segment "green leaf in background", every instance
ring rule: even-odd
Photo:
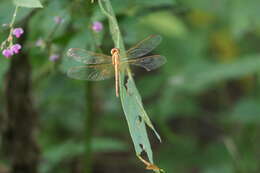
[[[260,1],[250,1],[236,0],[231,3],[231,9],[230,16],[229,21],[230,19],[230,24],[231,30],[235,37],[241,38],[245,33],[251,31],[252,29],[253,28],[257,26],[258,27],[260,26],[259,17],[260,13],[259,9]]]
[[[243,99],[237,103],[234,108],[232,112],[229,120],[231,120],[231,122],[235,122],[253,124],[259,124],[260,122],[260,114],[259,101],[258,101],[254,99]]]
[[[98,152],[115,151],[126,151],[128,148],[128,144],[127,146],[124,142],[117,139],[111,138],[95,137],[97,138],[94,138],[92,142],[93,150],[94,152]]]
[[[144,10],[146,8],[148,8],[158,6],[172,6],[176,4],[175,0],[141,0],[143,1],[137,0],[113,0],[112,2],[111,0],[112,7],[113,5],[113,11],[116,13],[114,14],[123,13],[130,15],[136,12],[137,8],[138,9]]]
[[[156,6],[161,5],[173,5],[175,4],[175,0],[159,0],[161,1],[155,0],[141,0],[143,1],[136,0],[136,3],[142,5],[150,6],[154,6],[158,5]]]
[[[160,33],[166,36],[171,37],[169,36],[176,37],[180,37],[184,36],[187,32],[187,30],[184,24],[180,19],[175,16],[170,12],[154,12],[156,13],[151,13],[151,14],[141,18],[140,23],[141,25],[145,25],[148,28],[152,28],[155,32]]]
[[[13,0],[13,3],[17,6],[21,7],[34,8],[43,8],[43,7],[40,1],[38,0]]]
[[[188,66],[185,70],[177,75],[174,76],[171,80],[172,85],[176,88],[177,87],[180,89],[186,89],[191,91],[196,92],[202,91],[208,88],[214,84],[218,82],[230,79],[236,79],[253,73],[259,71],[260,67],[260,57],[259,53],[254,55],[249,55],[244,57],[238,58],[238,60],[232,63],[226,64],[214,64],[202,63],[192,64]]]
[[[64,160],[75,157],[75,156],[82,155],[84,152],[84,143],[71,140],[69,140],[60,144],[56,144],[51,146],[44,151],[43,152],[43,158],[46,159],[49,164],[43,164],[41,167],[41,171],[44,173],[52,172],[50,171],[56,166],[54,165],[58,164]],[[102,152],[111,151],[123,151],[127,150],[127,145],[121,141],[117,139],[116,139],[98,137],[93,139],[92,143],[93,149],[93,151],[98,153]]]
[[[11,18],[12,14],[11,16],[10,9],[11,11],[13,7],[11,3],[7,1],[2,1],[4,2],[0,2],[0,12],[1,10],[0,15],[0,24],[2,24],[10,22]]]
[[[0,25],[5,24],[7,24],[11,22],[12,18],[12,14],[14,11],[15,7],[13,5],[12,1],[4,1],[0,2]],[[30,13],[32,9],[29,9],[21,8],[18,10],[19,15],[16,16],[15,23],[18,23],[23,19]],[[4,33],[8,34],[8,30],[7,28],[0,28],[1,31],[3,29]],[[1,40],[4,38],[0,38]]]

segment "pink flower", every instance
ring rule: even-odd
[[[35,43],[36,48],[37,47],[41,47],[44,46],[44,40],[40,38],[41,39],[38,39]]]
[[[50,61],[57,61],[60,57],[60,55],[56,54],[52,54],[49,58]]]
[[[2,53],[6,58],[10,58],[13,54],[13,52],[9,49],[4,49],[2,52]]]
[[[20,37],[24,32],[25,31],[21,28],[16,28],[14,29],[12,34],[16,36],[16,38],[20,38]]]
[[[2,27],[8,27],[10,25],[8,24],[2,24]]]
[[[54,22],[57,24],[59,24],[63,22],[63,21],[62,17],[58,16],[55,16],[54,18]]]
[[[18,54],[20,50],[22,47],[20,44],[16,44],[12,46],[11,46],[10,50],[15,54]]]
[[[101,22],[97,21],[93,23],[92,26],[92,30],[94,30],[96,32],[101,32],[99,31],[103,30],[103,24]]]

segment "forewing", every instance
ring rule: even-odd
[[[166,63],[166,58],[164,56],[158,55],[154,55],[152,56],[148,56],[141,58],[135,59],[131,59],[127,61],[125,61],[125,63],[129,63],[130,65],[134,65],[139,66],[144,68],[148,71],[155,69]]]
[[[140,42],[135,46],[131,48],[127,51],[127,58],[137,58],[145,55],[149,53],[150,52],[160,44],[161,40],[161,36],[157,35],[152,35],[148,37]]]
[[[113,76],[113,65],[111,64],[97,64],[95,65],[78,66],[74,67],[70,68],[67,73],[69,77],[76,79],[83,80],[95,81],[104,80],[109,78]]]
[[[67,56],[68,56],[74,59],[79,62],[86,64],[94,64],[107,63],[111,63],[112,59],[111,56],[103,55],[105,54],[100,54],[85,50],[86,49],[74,48],[70,48],[67,52]]]

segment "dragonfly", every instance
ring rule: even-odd
[[[138,43],[130,49],[126,51],[126,56],[121,56],[119,48],[115,48],[111,49],[111,56],[99,53],[92,52],[84,49],[78,48],[70,48],[67,52],[67,56],[78,62],[79,62],[85,65],[76,66],[71,68],[67,71],[68,77],[75,79],[81,80],[98,81],[108,79],[115,76],[115,84],[116,96],[119,97],[119,88],[120,72],[123,68],[122,67],[127,64],[141,67],[149,71],[157,68],[166,63],[166,59],[164,56],[158,55],[144,56],[149,53],[159,45],[161,41],[161,36],[157,35],[151,35]]]

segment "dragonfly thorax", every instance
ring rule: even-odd
[[[120,50],[118,48],[115,48],[111,49],[111,55],[120,54]]]

